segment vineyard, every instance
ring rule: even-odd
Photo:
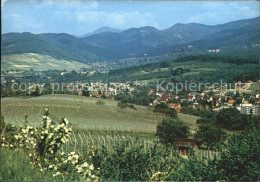
[[[155,144],[160,145],[159,142],[158,138],[146,136],[137,137],[134,135],[130,133],[124,132],[112,132],[112,133],[92,131],[88,131],[72,131],[72,135],[69,137],[68,141],[62,148],[62,150],[66,153],[68,153],[72,151],[79,151],[84,153],[84,152],[88,153],[91,149],[96,149],[100,150],[103,146],[104,147],[109,150],[113,149],[114,146],[123,145],[124,145],[126,150],[130,147],[137,146],[143,146],[145,152],[154,147]],[[195,154],[200,158],[212,158],[217,155],[218,155],[218,151],[206,150],[195,150]],[[172,149],[172,153],[176,152],[174,151],[176,150]]]
[[[62,150],[67,153],[73,151],[80,151],[84,152],[94,148],[95,149],[99,149],[103,146],[109,149],[116,145],[126,143],[130,146],[142,146],[143,144],[145,150],[150,148],[158,143],[158,138],[155,137],[156,124],[161,121],[164,116],[160,114],[152,112],[151,108],[136,105],[137,110],[127,109],[121,109],[117,107],[117,101],[102,99],[105,104],[103,105],[97,105],[96,102],[101,99],[91,98],[69,95],[48,95],[44,96],[24,99],[20,98],[6,98],[2,99],[2,114],[4,117],[6,122],[20,127],[24,121],[24,115],[28,113],[28,118],[30,126],[38,127],[41,121],[43,112],[47,107],[50,111],[50,119],[57,121],[62,117],[67,117],[70,122],[69,126],[73,129],[72,134],[69,138],[67,143],[63,146]],[[196,121],[199,117],[178,113],[179,117],[191,127],[195,132],[196,125]],[[206,151],[202,151],[201,156],[209,155]]]
[[[242,133],[236,136],[230,135],[230,142],[220,148],[208,150],[196,148],[182,151],[177,150],[173,146],[165,145],[155,136],[156,126],[164,116],[153,112],[151,108],[136,106],[137,110],[129,108],[125,109],[117,108],[117,101],[103,100],[102,106],[96,103],[101,99],[62,95],[49,95],[45,96],[24,99],[20,98],[2,98],[2,113],[3,117],[1,140],[3,152],[1,158],[9,158],[3,162],[6,175],[2,178],[17,181],[26,181],[30,176],[32,181],[36,181],[44,179],[48,181],[105,181],[110,180],[121,181],[163,181],[193,180],[220,179],[238,179],[238,176],[224,175],[218,171],[229,171],[225,164],[227,160],[233,160],[231,153],[240,153],[237,155],[243,155],[244,146],[236,143],[237,137],[242,137],[243,141],[247,145],[246,149],[253,149],[252,155],[257,156],[255,145],[257,134],[253,132],[247,132],[248,136]],[[178,117],[190,126],[192,135],[198,126],[195,124],[198,117],[178,113]],[[256,179],[256,167],[254,167],[244,179]],[[25,166],[33,168],[33,176],[27,168],[21,167],[16,168],[13,166]],[[11,176],[10,171],[18,176]],[[12,124],[17,127],[12,127],[7,123]]]
[[[70,122],[73,129],[107,131],[124,131],[136,133],[143,133],[154,134],[158,122],[162,121],[164,116],[160,114],[154,113],[149,108],[141,106],[135,106],[138,110],[126,109],[121,109],[117,107],[117,101],[109,100],[101,100],[106,104],[102,105],[97,105],[96,102],[102,99],[91,98],[79,96],[65,95],[48,95],[39,97],[23,99],[19,98],[5,98],[1,100],[2,104],[1,108],[2,114],[7,122],[16,125],[20,125],[23,121],[24,114],[28,114],[29,123],[33,126],[38,126],[41,120],[42,114],[47,107],[50,111],[51,115],[50,116],[52,119],[57,120],[62,117],[67,117]],[[182,114],[180,112],[179,116],[182,120],[190,125],[194,130],[196,127],[196,121],[199,117]]]

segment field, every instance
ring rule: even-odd
[[[28,114],[29,123],[33,126],[39,126],[45,109],[48,108],[52,119],[57,122],[61,117],[67,117],[71,126],[73,129],[73,133],[68,142],[64,147],[64,151],[81,150],[87,150],[91,147],[99,148],[104,145],[109,148],[116,144],[124,142],[128,140],[134,145],[143,145],[149,148],[157,139],[155,136],[156,126],[158,122],[162,121],[164,116],[153,112],[151,108],[136,105],[137,110],[129,109],[131,108],[121,109],[117,107],[117,101],[85,97],[69,95],[47,95],[43,96],[30,98],[3,98],[1,102],[2,106],[1,110],[6,122],[21,126],[24,121],[24,115]],[[190,126],[193,133],[196,127],[196,121],[199,117],[178,113],[179,117]],[[99,100],[102,100],[105,104],[100,106],[95,103]],[[139,141],[134,141],[138,137]]]
[[[67,117],[73,128],[77,129],[111,131],[125,131],[139,133],[155,133],[156,126],[158,122],[162,121],[163,115],[152,112],[152,109],[145,107],[136,105],[137,110],[129,109],[121,109],[117,107],[117,101],[101,99],[105,104],[100,106],[95,103],[100,99],[69,95],[48,95],[44,96],[24,99],[20,98],[2,98],[2,114],[7,122],[20,125],[23,121],[24,115],[28,113],[29,121],[32,125],[38,125],[40,122],[45,109],[48,108],[51,114],[51,118],[57,120],[63,117]],[[195,123],[198,118],[199,117],[182,114],[180,112],[179,117],[189,124],[192,128],[196,127]]]
[[[19,54],[3,55],[1,59],[1,67],[2,65],[1,71],[11,70],[26,71],[32,69],[36,71],[52,70],[56,69],[59,70],[63,70],[65,69],[69,71],[74,70],[78,70],[81,68],[90,68],[90,66],[82,63],[76,62],[78,61],[59,60],[47,55],[44,55],[32,53],[22,53],[24,54]]]

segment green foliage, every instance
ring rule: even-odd
[[[136,110],[136,108],[133,104],[129,104],[126,102],[118,102],[117,107],[122,108],[120,109],[124,109],[128,108]]]
[[[227,181],[259,181],[259,164],[260,148],[259,141],[260,137],[258,129],[252,127],[251,129],[238,134],[234,134],[229,140],[226,146],[226,148],[222,148],[219,155],[212,159],[200,159],[194,155],[191,155],[187,160],[183,160],[181,166],[177,170],[173,171],[169,174],[165,180],[176,181],[218,181],[222,180]]]
[[[1,152],[1,180],[6,181],[53,181],[54,179],[51,174],[52,173],[48,172],[43,173],[36,167],[31,164],[30,161],[24,152],[16,152],[9,149],[2,149]],[[56,180],[62,180],[57,178],[56,178]]]
[[[164,103],[159,103],[161,104],[157,104],[154,109],[153,112],[156,112],[163,113],[167,116],[175,118],[177,117],[177,111],[175,109],[168,107],[168,105]]]
[[[82,91],[82,96],[90,97],[88,96],[90,96],[90,92],[91,91],[87,90],[87,88],[84,88]]]
[[[203,118],[199,118],[196,122],[198,124],[210,124],[214,122],[212,119]]]
[[[228,109],[223,109],[218,113],[217,114],[215,118],[216,122],[216,125],[228,130],[234,131],[235,130],[241,130],[245,128],[249,125],[250,125],[250,120],[248,115],[241,114],[236,108],[226,108]]]
[[[39,85],[36,85],[35,88],[31,93],[32,96],[37,96],[35,97],[40,96],[41,92],[40,87]]]
[[[210,110],[201,110],[193,109],[189,107],[182,107],[181,112],[181,113],[193,115],[202,117],[203,118],[212,118],[214,117],[216,113]]]
[[[161,143],[162,142],[164,144],[168,144],[173,145],[175,144],[177,139],[180,138],[187,138],[190,132],[189,130],[189,126],[184,123],[183,121],[178,118],[165,118],[164,120],[157,125],[156,132],[156,136],[158,136]]]
[[[255,181],[259,180],[259,168],[260,144],[259,146],[260,137],[258,128],[252,128],[237,135],[233,135],[230,139],[227,145],[227,149],[221,153],[220,159],[216,162],[217,170],[219,171],[220,175],[219,179],[223,180],[232,181]]]
[[[97,150],[95,155],[93,159],[93,163],[96,168],[100,168],[100,176],[102,180],[121,181],[146,181],[150,180],[153,181],[156,179],[158,172],[166,174],[177,167],[178,160],[175,160],[179,157],[176,153],[176,158],[165,157],[170,155],[169,151],[165,150],[164,148],[157,145],[145,150],[144,146],[131,146],[131,144],[127,142],[123,143],[123,144],[115,146],[112,151],[108,151],[105,147],[100,150]]]
[[[94,167],[91,163],[90,159],[92,156],[94,151],[93,150],[83,155],[75,152],[71,152],[68,154],[59,151],[61,148],[62,144],[67,142],[72,130],[67,128],[68,122],[66,118],[62,118],[56,127],[56,125],[49,117],[49,113],[47,109],[46,109],[40,128],[34,128],[28,125],[27,114],[25,117],[25,121],[24,126],[20,128],[20,131],[15,133],[14,137],[15,141],[12,143],[4,139],[8,136],[5,131],[1,137],[1,143],[3,148],[8,149],[8,148],[21,151],[28,155],[28,159],[30,159],[30,163],[39,168],[41,172],[51,172],[54,178],[56,176],[63,178],[61,179],[69,181],[77,180],[81,181],[86,180],[90,181],[98,179],[94,174]]]
[[[187,160],[184,159],[180,162],[183,164],[179,166],[175,171],[171,171],[171,172],[165,179],[165,181],[214,181],[217,174],[218,174],[218,170],[217,172],[216,168],[211,160],[204,159],[200,159],[197,157],[192,153]]]
[[[210,149],[215,149],[220,148],[221,142],[222,144],[225,138],[225,132],[220,128],[215,126],[215,125],[211,123],[205,124],[207,123],[204,123],[200,125],[198,130],[195,134],[195,139],[197,139],[200,146],[203,145]]]
[[[95,104],[100,106],[105,105],[105,102],[101,100],[99,100],[96,102],[97,103]]]

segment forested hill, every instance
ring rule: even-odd
[[[139,28],[132,28],[127,30],[114,32],[108,31],[97,33],[84,37],[77,37],[64,33],[50,33],[42,34],[20,33],[10,33],[2,35],[2,55],[24,53],[32,53],[48,55],[58,59],[73,60],[84,63],[88,63],[100,61],[113,61],[119,59],[133,58],[140,57],[158,56],[180,50],[184,51],[188,51],[193,48],[194,52],[207,52],[208,49],[233,50],[255,46],[259,46],[260,42],[259,37],[260,33],[259,28],[260,17],[256,18],[236,21],[220,25],[212,26],[194,23],[184,24],[177,24],[165,30],[159,30],[153,27],[148,26]]]
[[[259,76],[258,72],[260,67],[259,66],[259,54],[251,57],[244,55],[241,59],[239,55],[227,55],[223,54],[221,55],[216,54],[212,55],[204,55],[188,56],[182,57],[172,60],[130,67],[112,70],[105,74],[97,74],[93,75],[92,79],[107,80],[129,81],[142,80],[147,80],[153,82],[162,79],[175,82],[181,82],[186,80],[198,82],[200,81],[204,81],[208,82],[212,81],[219,81],[220,79],[233,82],[238,80],[242,78],[244,74],[251,75],[251,80],[258,80]]]

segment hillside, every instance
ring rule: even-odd
[[[198,82],[211,83],[218,82],[221,80],[231,82],[241,79],[243,74],[252,74],[256,75],[251,79],[258,79],[259,63],[259,49],[251,52],[243,52],[245,53],[240,55],[224,54],[214,54],[204,55],[188,56],[182,57],[175,59],[171,59],[167,61],[160,62],[147,64],[143,65],[124,68],[112,70],[107,73],[92,76],[92,79],[101,80],[113,81],[115,80],[120,81],[124,81],[147,80],[152,83],[156,84],[156,80],[164,80],[165,82],[169,81],[175,83],[188,81],[191,82]],[[248,56],[249,53],[252,56]]]
[[[89,69],[90,67],[89,65],[81,63],[76,61],[70,60],[70,61],[62,59],[57,59],[48,55],[39,54],[33,53],[23,53],[19,54],[12,54],[2,55],[1,62],[1,71],[11,70],[16,71],[16,70],[23,71],[27,71],[31,69],[35,71],[53,70],[55,69],[59,70],[63,70],[65,69],[69,71],[74,70],[79,70],[80,68],[84,68]]]
[[[189,52],[193,54],[207,52],[208,49],[216,49],[227,50],[240,49],[257,44],[259,44],[259,17],[256,18],[236,21],[220,25],[216,25],[212,26],[194,23],[186,24],[177,24],[165,30],[159,30],[153,27],[148,26],[139,28],[132,28],[122,31],[111,30],[107,28],[99,30],[95,33],[85,37],[77,37],[63,33],[56,34],[52,33],[41,34],[21,33],[10,33],[2,35],[2,55],[24,53],[32,53],[48,55],[57,59],[72,60],[84,63],[90,63],[104,61],[108,63],[115,60],[122,59],[155,56],[159,56],[165,54],[171,54],[175,52],[180,52],[184,53]]]
[[[164,116],[159,114],[154,113],[146,107],[136,105],[137,110],[127,109],[121,109],[117,107],[117,101],[105,100],[101,100],[106,104],[100,106],[95,103],[100,99],[77,96],[67,95],[47,95],[41,97],[25,99],[13,98],[3,98],[1,101],[2,106],[1,108],[2,114],[5,118],[5,121],[18,125],[23,122],[23,118],[26,113],[29,115],[29,121],[31,125],[38,125],[42,118],[45,108],[49,109],[51,114],[51,118],[56,119],[66,116],[74,128],[78,129],[120,131],[131,131],[135,133],[155,133],[157,123],[161,121]],[[178,116],[194,128],[197,125],[195,124],[198,117],[182,114]]]

